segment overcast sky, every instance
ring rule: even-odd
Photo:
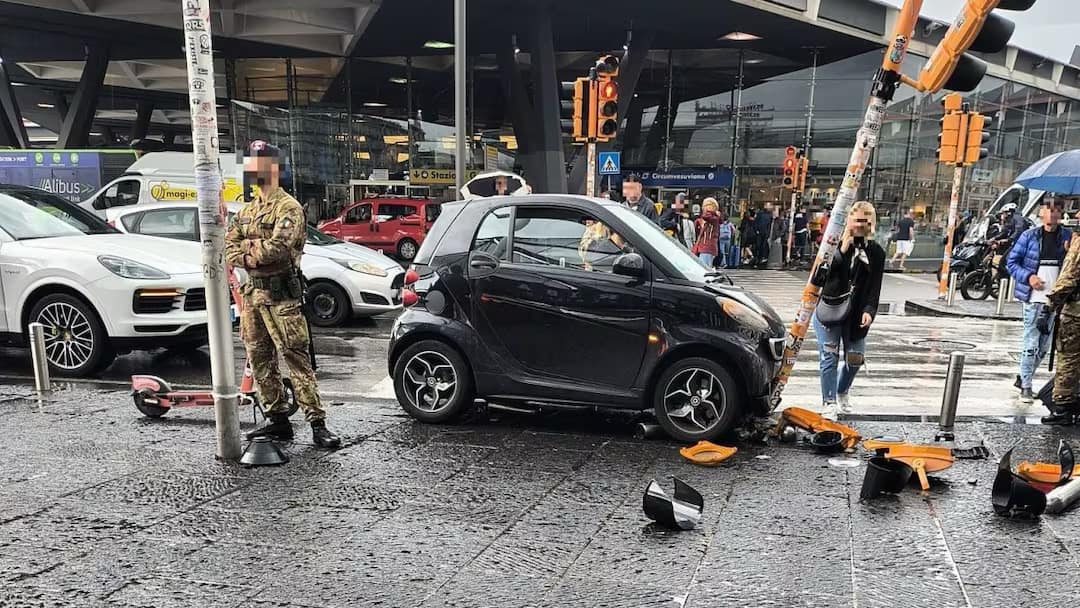
[[[1010,43],[1063,62],[1069,62],[1075,45],[1080,43],[1080,0],[1037,0],[1032,8],[1022,12],[998,10],[1001,15],[1015,22],[1017,26]],[[922,14],[933,18],[951,22],[963,4],[963,0],[924,0],[922,7]],[[881,0],[897,7],[902,4],[902,0]]]

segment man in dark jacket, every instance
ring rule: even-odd
[[[622,188],[624,199],[627,205],[655,223],[659,224],[659,217],[653,201],[643,194],[643,187],[639,176],[635,174],[630,174],[624,178]]]
[[[1048,302],[1047,296],[1059,276],[1072,231],[1060,225],[1063,209],[1061,200],[1045,197],[1040,210],[1040,218],[1043,224],[1022,232],[1007,256],[1006,266],[1015,283],[1014,296],[1023,303],[1023,347],[1019,369],[1021,398],[1024,403],[1033,402],[1032,378],[1049,348],[1052,331],[1052,323],[1044,327],[1045,333],[1038,328],[1038,320],[1043,308]]]
[[[664,207],[659,216],[659,226],[673,236],[678,232],[681,215],[681,210],[685,203],[686,193],[678,193],[673,204],[664,203]]]
[[[771,208],[771,204],[766,203],[763,208],[755,214],[754,221],[754,225],[756,236],[756,247],[754,253],[755,259],[759,267],[765,266],[768,262],[770,250],[770,239],[772,231],[772,225],[774,220]]]

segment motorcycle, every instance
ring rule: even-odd
[[[986,255],[990,245],[984,240],[967,242],[962,243],[955,248],[950,259],[949,269],[950,273],[957,275],[957,284],[959,285],[966,277],[968,273],[977,268]]]
[[[984,300],[988,297],[998,298],[998,269],[1003,260],[995,264],[995,258],[998,257],[993,248],[986,247],[979,265],[967,273],[959,285],[962,297],[967,300]]]

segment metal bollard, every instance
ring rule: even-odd
[[[946,301],[946,305],[950,307],[953,306],[957,284],[958,275],[955,273],[950,273]]]
[[[34,322],[29,325],[31,354],[35,380],[35,388],[38,393],[51,392],[51,382],[49,373],[48,362],[45,349],[44,324]]]
[[[939,420],[939,431],[935,437],[937,441],[945,440],[954,441],[953,427],[955,422],[960,386],[962,379],[965,359],[965,355],[960,352],[951,352]]]
[[[1008,280],[1007,301],[1011,303],[1015,301],[1015,279],[1010,276]]]
[[[996,313],[997,317],[1003,315],[1008,291],[1008,279],[999,279],[999,291],[997,299]]]

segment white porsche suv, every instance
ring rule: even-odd
[[[117,354],[137,349],[206,344],[206,319],[203,277],[198,255],[178,255],[177,248],[190,247],[197,252],[198,245],[119,233],[96,215],[49,193],[23,186],[0,186],[0,342],[25,347],[29,323],[40,322],[45,326],[46,352],[51,369],[59,375],[86,376],[106,367]]]

